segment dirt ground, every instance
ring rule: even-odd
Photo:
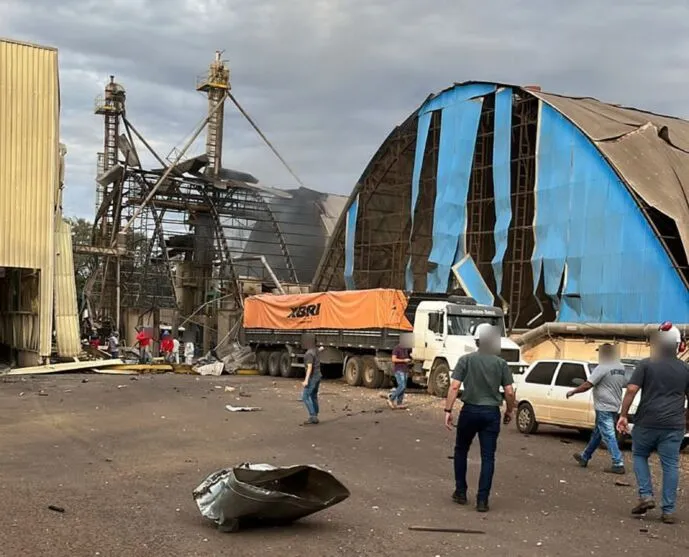
[[[442,428],[442,402],[422,394],[409,395],[410,411],[389,411],[378,393],[328,380],[322,388],[322,423],[315,427],[299,427],[304,417],[298,381],[253,377],[140,376],[136,378],[88,374],[5,379],[0,384],[0,486],[3,504],[0,514],[0,556],[260,556],[271,550],[285,556],[452,556],[464,553],[519,556],[548,555],[686,555],[689,548],[689,504],[685,491],[679,495],[681,524],[670,526],[659,523],[657,513],[643,520],[631,519],[628,513],[635,499],[634,487],[615,486],[617,478],[602,473],[607,457],[599,455],[586,470],[577,467],[570,455],[584,445],[578,436],[554,429],[530,436],[520,435],[512,424],[501,434],[491,513],[483,515],[451,503],[453,435]],[[246,461],[279,464],[313,463],[331,471],[351,490],[352,496],[341,504],[286,527],[222,534],[201,517],[190,493],[210,472]],[[412,532],[407,527],[418,525],[483,529],[485,535]],[[261,406],[260,413],[229,413],[223,408],[227,403]],[[477,446],[470,462],[471,483],[475,485],[478,469]],[[65,508],[64,514],[48,510],[49,504]],[[237,392],[225,392],[226,385],[236,386]],[[240,388],[248,397],[237,397]]]

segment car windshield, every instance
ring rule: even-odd
[[[504,322],[501,316],[465,316],[449,314],[447,323],[448,325],[448,334],[458,336],[469,336],[473,334],[476,325],[484,323],[488,323],[499,328],[500,336],[504,336]]]

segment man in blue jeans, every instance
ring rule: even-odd
[[[641,390],[640,402],[634,417],[632,433],[632,445],[634,467],[639,495],[639,503],[630,511],[635,515],[643,515],[656,506],[648,460],[653,450],[658,452],[662,469],[662,481],[661,520],[668,524],[675,524],[676,497],[679,479],[679,462],[681,445],[689,419],[689,415],[685,409],[685,402],[689,397],[689,367],[676,356],[683,343],[679,330],[670,323],[665,321],[652,338],[652,357],[639,362],[631,378],[623,402],[617,428],[621,433],[629,430],[629,410],[636,394]]]
[[[404,333],[400,337],[400,343],[393,349],[392,356],[393,370],[396,383],[396,387],[388,396],[388,404],[393,409],[405,409],[403,401],[407,383],[409,366],[412,360],[410,354],[411,350],[408,346],[408,340]]]
[[[478,351],[463,356],[459,359],[453,372],[445,408],[445,426],[452,431],[452,407],[458,395],[460,388],[464,383],[461,399],[463,404],[458,420],[454,456],[455,490],[452,496],[453,501],[463,505],[467,504],[467,470],[468,452],[474,437],[478,434],[481,456],[481,464],[476,509],[480,512],[487,512],[489,508],[489,498],[495,466],[495,456],[500,428],[500,411],[503,401],[502,386],[507,407],[503,421],[506,425],[511,421],[515,406],[515,398],[512,375],[506,362],[497,355],[500,351],[500,330],[486,322],[475,327],[474,335]]]
[[[304,362],[306,369],[306,375],[303,383],[304,391],[303,389],[302,399],[309,415],[308,420],[303,425],[314,425],[319,423],[318,415],[319,411],[318,394],[321,378],[320,361],[318,351],[316,347],[315,338],[313,335],[305,334],[302,339],[302,345],[306,350],[304,357]]]
[[[567,393],[567,399],[577,394],[593,390],[593,398],[595,413],[595,426],[588,444],[583,452],[574,454],[574,458],[581,467],[586,467],[600,444],[604,441],[612,459],[612,466],[605,469],[605,472],[615,474],[625,474],[625,469],[623,456],[617,442],[615,431],[615,425],[622,401],[623,391],[628,382],[628,375],[622,363],[618,360],[615,347],[606,343],[599,347],[599,364],[591,374],[588,380],[581,385]]]

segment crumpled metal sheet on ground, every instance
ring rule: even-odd
[[[209,476],[193,492],[193,496],[202,515],[218,524],[219,528],[228,531],[235,531],[243,527],[262,526],[286,524],[338,504],[349,497],[350,491],[331,474],[315,466],[301,465],[277,467],[267,464],[245,464],[217,471]]]

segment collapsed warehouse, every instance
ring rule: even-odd
[[[689,324],[689,201],[689,122],[584,98],[574,98],[542,92],[539,87],[520,87],[493,83],[469,82],[458,84],[430,98],[390,134],[373,157],[353,191],[314,280],[314,290],[387,287],[432,292],[459,290],[483,303],[503,306],[511,332],[536,329],[523,339],[533,344],[548,335],[571,333],[577,337],[644,338],[644,324],[667,320]]]

